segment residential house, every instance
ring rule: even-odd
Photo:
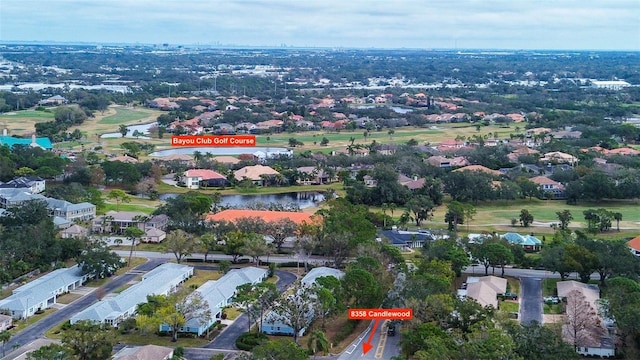
[[[150,228],[157,228],[161,230],[164,230],[168,224],[168,217],[165,215],[160,215],[150,216],[141,212],[117,211],[110,211],[103,215],[95,218],[92,223],[92,232],[99,233],[122,233],[127,227],[134,226],[144,231]]]
[[[366,176],[363,176],[363,181],[366,187],[373,187],[377,186],[377,180],[375,180],[372,176],[368,175],[364,175]]]
[[[146,345],[142,346],[136,346],[134,347],[126,346],[113,355],[113,360],[169,360],[173,358],[174,354],[174,350],[173,348],[155,345]]]
[[[112,162],[119,161],[125,163],[133,164],[137,164],[139,161],[139,160],[135,158],[125,154],[126,155],[122,155],[109,158],[107,160]]]
[[[56,95],[49,97],[49,98],[38,101],[38,105],[43,106],[55,106],[69,103],[67,99],[60,95]]]
[[[148,228],[145,232],[143,239],[142,237],[142,242],[151,243],[159,243],[163,241],[166,237],[166,232],[160,229],[151,227],[153,228]]]
[[[640,257],[640,236],[638,236],[628,241],[627,243],[630,249],[633,254]]]
[[[207,169],[191,169],[186,171],[185,171],[182,177],[182,180],[187,188],[192,189],[198,189],[201,187],[225,187],[231,185],[225,176],[215,171]]]
[[[298,167],[297,170],[300,175],[297,181],[299,184],[306,185],[311,185],[326,184],[331,182],[332,180],[329,175],[324,169],[313,166],[307,166],[303,167]]]
[[[207,304],[210,312],[210,317],[206,319],[192,318],[194,319],[187,319],[186,324],[178,331],[184,333],[192,333],[201,336],[213,325],[221,318],[222,310],[226,307],[233,304],[237,288],[245,284],[257,284],[265,280],[268,275],[268,270],[255,267],[246,267],[244,268],[231,270],[219,279],[207,281],[196,290]],[[164,323],[161,327],[161,331],[169,331],[171,328]]]
[[[178,286],[193,276],[194,267],[172,263],[166,263],[159,266],[142,276],[142,280],[126,289],[116,296],[112,298],[106,298],[101,300],[82,311],[74,315],[70,319],[70,323],[74,324],[79,321],[86,320],[98,324],[106,324],[116,327],[124,320],[136,314],[137,304],[146,303],[148,295],[168,295],[176,290]]]
[[[71,203],[67,201],[50,198],[46,198],[47,207],[51,216],[59,217],[68,221],[86,221],[94,218],[96,214],[96,206],[87,202],[76,204]]]
[[[213,158],[212,159],[212,160],[222,164],[229,165],[235,165],[240,164],[241,160],[235,157],[231,156],[217,156]]]
[[[0,314],[0,332],[6,331],[6,330],[10,329],[13,325],[13,319],[11,316]]]
[[[74,224],[69,227],[61,231],[60,235],[62,239],[71,238],[83,238],[87,237],[89,233],[88,229],[85,228],[76,224]]]
[[[435,241],[435,237],[430,232],[425,230],[411,231],[406,231],[400,230],[394,225],[391,230],[382,231],[381,235],[388,239],[389,243],[403,251],[409,249],[419,249],[425,246],[426,243]]]
[[[551,193],[553,199],[561,199],[565,198],[565,187],[564,185],[549,178],[545,176],[537,176],[529,179],[529,180],[539,186],[544,198],[547,198],[546,194]]]
[[[271,311],[266,315],[261,328],[261,332],[270,335],[277,335],[294,336],[294,329],[283,321],[283,315],[278,314],[276,311]],[[319,277],[331,276],[339,279],[344,276],[344,272],[336,269],[325,267],[318,267],[313,269],[301,279],[301,285],[306,288],[313,286]],[[307,312],[306,321],[306,325],[299,331],[298,335],[301,336],[306,332],[308,325],[310,325],[314,317],[314,308],[309,308]],[[291,296],[280,301],[293,301],[296,297]]]
[[[38,194],[44,191],[46,186],[45,180],[39,177],[35,176],[30,176],[28,177],[21,177],[11,180],[6,183],[0,183],[0,189],[6,188],[9,189],[22,189],[27,191],[33,194]]]
[[[432,166],[442,168],[462,167],[470,165],[469,161],[464,157],[460,156],[451,158],[449,158],[442,156],[432,156],[428,158],[427,157],[426,162]]]
[[[503,174],[501,172],[497,170],[493,170],[481,165],[468,165],[470,166],[466,166],[453,170],[455,172],[471,171],[476,172],[480,172],[494,176],[499,177]]]
[[[513,245],[518,245],[523,247],[527,251],[539,251],[542,245],[542,241],[532,235],[521,235],[517,233],[506,233],[500,236],[504,239],[509,243]]]
[[[498,295],[506,293],[507,283],[507,279],[494,276],[485,276],[481,277],[468,277],[466,281],[467,285],[465,289],[458,290],[458,296],[463,297],[469,297],[475,299],[481,306],[486,307],[490,306],[496,309],[499,308]]]
[[[507,158],[512,162],[517,162],[521,155],[522,156],[527,156],[529,155],[538,157],[539,153],[539,151],[525,146],[521,146],[516,149],[507,155]]]
[[[417,176],[411,177],[409,177],[403,174],[399,174],[398,177],[398,183],[406,187],[410,190],[415,190],[423,188],[425,184],[426,180],[425,178],[418,178]]]
[[[254,165],[252,166],[246,166],[234,172],[234,176],[237,181],[242,181],[246,179],[251,180],[255,185],[261,186],[265,184],[265,179],[271,178],[280,174],[279,172],[268,166],[260,165]]]
[[[30,282],[14,290],[10,296],[0,301],[0,310],[4,311],[11,315],[14,319],[25,319],[35,314],[36,312],[44,310],[56,304],[58,296],[65,294],[83,285],[87,280],[89,276],[83,273],[80,266],[77,265],[72,267],[59,269],[53,271]]]
[[[561,163],[573,165],[577,164],[578,158],[572,155],[562,152],[556,151],[554,152],[550,152],[544,154],[540,161],[547,163]]]
[[[614,333],[614,321],[603,317],[599,302],[600,296],[600,291],[598,286],[594,284],[587,284],[575,281],[561,281],[556,283],[558,297],[568,304],[576,301],[577,306],[581,308],[580,312],[584,313],[591,312],[595,320],[590,327],[584,327],[581,323],[578,329],[572,328],[569,323],[562,326],[562,337],[565,342],[576,346],[576,352],[582,356],[599,357],[615,357],[615,345],[613,337]],[[565,310],[570,311],[571,304],[565,307]],[[583,308],[588,306],[588,310]],[[584,299],[584,303],[580,302]]]

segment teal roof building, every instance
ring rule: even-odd
[[[6,135],[2,135],[0,138],[0,147],[5,145],[11,148],[15,145],[21,145],[35,147],[39,147],[46,150],[54,149],[50,139],[46,137],[36,137],[34,134],[31,139],[27,138],[18,138]]]

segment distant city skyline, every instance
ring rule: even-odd
[[[430,49],[595,50],[623,50],[640,51],[640,0],[551,0],[529,1],[501,0],[279,0],[227,0],[221,1],[171,0],[0,0],[0,42],[121,43],[271,47],[410,48]]]

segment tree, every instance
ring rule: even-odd
[[[217,250],[218,246],[218,241],[215,235],[211,233],[206,233],[199,237],[198,242],[200,245],[200,249],[204,254],[204,262],[206,263],[208,259],[208,255],[213,251]]]
[[[620,230],[619,224],[623,217],[622,213],[618,212],[614,212],[613,215],[614,220],[615,218],[616,224],[616,226],[618,233]]]
[[[237,231],[232,231],[228,233],[226,238],[224,241],[223,250],[225,254],[233,256],[233,262],[236,263],[239,257],[243,256],[244,242],[244,235],[241,231],[235,230]]]
[[[447,211],[445,215],[444,221],[448,224],[448,230],[450,231],[457,232],[457,226],[464,223],[464,204],[456,201],[453,201],[447,205]]]
[[[73,355],[71,350],[64,346],[57,344],[53,343],[48,345],[43,346],[32,352],[28,353],[26,359],[29,360],[73,360]]]
[[[119,204],[122,203],[129,203],[131,200],[129,196],[122,190],[118,189],[113,189],[115,190],[111,190],[107,195],[107,198],[116,202],[116,211],[119,211]]]
[[[309,339],[307,345],[309,350],[314,356],[318,352],[325,352],[329,350],[329,341],[326,336],[324,332],[320,330],[315,330],[309,335]]]
[[[139,240],[144,234],[144,231],[137,227],[133,226],[130,226],[126,228],[124,233],[127,239],[131,242],[130,251],[129,258],[128,256],[127,266],[131,266],[131,260],[136,244]]]
[[[287,218],[288,219],[281,219],[274,222],[270,222],[266,224],[266,227],[262,233],[272,238],[274,243],[276,247],[277,252],[280,252],[283,245],[286,239],[295,235],[298,228],[297,224],[293,221]]]
[[[360,267],[350,266],[345,273],[342,279],[342,286],[345,296],[345,303],[351,307],[362,308],[374,308],[380,306],[384,297],[384,291],[380,282],[368,271]]]
[[[164,241],[163,246],[164,251],[173,253],[176,258],[177,263],[180,264],[182,260],[200,248],[200,244],[195,240],[194,236],[180,229],[169,231]]]
[[[119,126],[118,132],[122,135],[123,139],[127,134],[129,130],[127,126],[128,125],[122,124]]]
[[[428,261],[435,259],[447,261],[451,263],[451,267],[457,277],[461,277],[462,270],[466,268],[470,263],[469,256],[463,247],[455,242],[447,240],[436,240],[436,241],[425,246],[422,251]]]
[[[566,313],[566,321],[568,341],[574,346],[574,349],[585,346],[595,341],[599,341],[600,337],[604,334],[604,330],[601,325],[596,309],[593,308],[592,304],[588,302],[584,294],[578,290],[573,290],[567,294]]]
[[[516,182],[520,188],[523,196],[528,197],[530,201],[533,197],[540,197],[542,194],[539,185],[531,181],[525,177],[517,177]]]
[[[519,217],[520,224],[524,227],[529,227],[530,224],[533,223],[534,219],[533,215],[526,209],[521,209],[521,211]]]
[[[407,203],[407,209],[411,211],[417,227],[421,226],[422,221],[427,220],[433,216],[433,209],[436,207],[432,200],[428,197],[424,195],[419,195],[411,198]]]
[[[557,245],[559,246],[546,247],[542,250],[541,255],[541,263],[545,268],[547,270],[555,273],[556,272],[560,275],[562,282],[568,277],[571,272],[575,271],[573,264],[566,261],[566,245]]]
[[[81,267],[84,274],[89,274],[99,279],[105,278],[114,274],[117,270],[123,266],[123,259],[114,252],[110,251],[106,245],[101,245],[99,246],[92,247],[82,252],[78,259],[78,263]]]
[[[293,286],[291,294],[281,299],[275,304],[273,311],[276,320],[281,321],[284,325],[293,328],[293,341],[297,344],[300,332],[307,327],[312,316],[315,303],[317,299],[312,288],[297,284]]]
[[[560,230],[568,230],[569,225],[573,217],[570,211],[565,209],[566,210],[556,212],[556,214],[560,222],[559,226]]]
[[[576,360],[581,358],[570,345],[563,341],[560,332],[555,328],[548,326],[544,326],[534,321],[520,324],[509,322],[506,323],[506,333],[510,335],[515,345],[514,352],[523,359],[553,360],[558,359]]]
[[[273,304],[279,296],[279,293],[274,283],[263,282],[256,284],[245,284],[238,287],[235,301],[241,305],[241,309],[246,313],[249,319],[249,331],[253,324],[252,319],[260,319],[260,323],[256,330],[259,334],[262,328],[262,322],[264,314]]]
[[[5,330],[5,331],[0,332],[0,342],[2,342],[2,354],[3,358],[6,356],[5,351],[5,347],[6,343],[10,340],[12,335],[9,331]]]
[[[244,243],[242,250],[241,250],[243,254],[251,257],[254,263],[258,266],[260,266],[260,258],[267,255],[271,254],[273,250],[271,244],[266,243],[262,235],[251,233],[245,235],[243,243]]]
[[[506,246],[500,243],[488,243],[484,248],[484,255],[490,264],[493,268],[493,274],[495,274],[495,267],[498,266],[502,269],[501,276],[504,277],[505,266],[513,261],[513,254],[510,249]]]
[[[110,326],[101,324],[94,324],[89,321],[80,321],[61,331],[62,341],[63,345],[69,348],[77,358],[79,360],[105,360],[111,358],[112,349],[118,339],[114,328]]]
[[[195,319],[201,324],[208,324],[212,316],[209,305],[199,292],[195,291],[191,293],[188,288],[184,287],[166,297],[168,303],[157,311],[157,315],[161,321],[169,327],[172,337],[172,342],[176,342],[178,338],[178,333],[181,327],[185,325],[188,320]]]
[[[576,241],[577,244],[586,248],[597,257],[595,270],[600,274],[600,285],[603,287],[607,286],[605,282],[608,278],[616,276],[624,276],[632,278],[638,275],[640,264],[638,258],[631,253],[625,240],[595,240],[579,237]]]
[[[640,285],[636,280],[624,277],[617,277],[607,280],[606,291],[604,296],[609,304],[605,308],[605,315],[616,320],[616,326],[623,344],[622,347],[628,358],[637,358],[637,349],[634,345],[640,335]]]
[[[232,263],[227,260],[222,260],[224,261],[220,261],[219,266],[219,271],[225,274],[229,271],[231,264]]]

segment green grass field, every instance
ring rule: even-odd
[[[7,129],[10,135],[21,135],[25,133],[35,132],[35,124],[42,122],[54,120],[54,112],[50,112],[30,110],[21,110],[23,111],[7,112],[9,113],[0,114],[0,126]]]
[[[124,108],[118,107],[120,108],[115,108],[115,114],[107,116],[98,121],[98,124],[108,124],[106,125],[122,124],[134,122],[148,117],[149,113],[143,111]]]

